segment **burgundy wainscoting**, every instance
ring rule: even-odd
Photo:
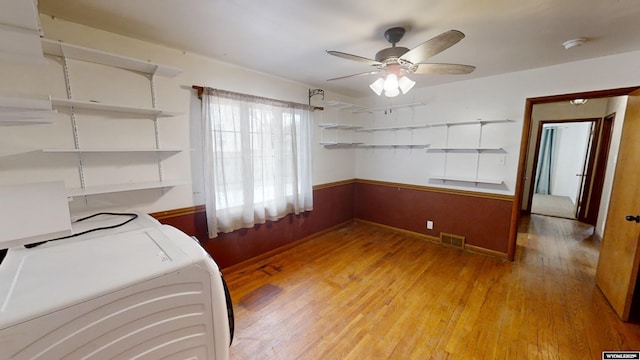
[[[355,218],[439,238],[441,232],[465,236],[466,244],[496,252],[506,254],[508,246],[513,197],[490,194],[467,192],[444,189],[361,180],[357,180],[355,188]],[[433,230],[426,230],[426,220],[432,220],[434,224]]]
[[[314,201],[314,210],[297,215],[291,214],[277,221],[268,221],[252,228],[242,229],[229,233],[221,233],[215,238],[209,240],[204,206],[197,206],[191,211],[182,211],[178,210],[151,214],[161,222],[174,226],[188,234],[197,237],[207,251],[214,259],[220,268],[226,268],[244,261],[275,251],[292,243],[354,219],[354,180],[316,186],[313,191]]]

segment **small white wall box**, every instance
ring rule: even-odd
[[[228,360],[233,325],[233,310],[223,279],[216,263],[198,243],[184,233],[143,214],[123,225],[122,217],[101,214],[86,221],[75,221],[72,226],[73,233],[80,235],[28,248],[22,246],[10,248],[0,266],[0,359],[25,360],[83,359],[92,360],[115,359],[165,359]]]
[[[70,235],[71,231],[70,213],[64,183],[60,182],[37,183],[0,186],[0,235],[0,249],[8,248]]]

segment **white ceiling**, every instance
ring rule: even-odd
[[[467,34],[464,40],[428,60],[434,62],[448,62],[474,65],[478,68],[471,75],[413,75],[419,87],[540,67],[626,52],[640,50],[640,0],[386,0],[108,0],[39,0],[40,12],[77,23],[211,57],[227,62],[308,84],[315,87],[357,97],[371,95],[368,85],[376,78],[372,75],[328,82],[325,79],[369,71],[368,65],[328,55],[324,50],[335,50],[374,59],[377,51],[389,46],[383,35],[385,29],[395,26],[404,26],[409,30],[398,45],[411,48],[447,30],[455,29]],[[580,37],[589,39],[584,45],[567,51],[561,46],[564,41]]]

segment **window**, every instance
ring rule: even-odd
[[[312,210],[311,153],[312,112],[309,107],[206,88],[202,96],[205,175],[205,197],[210,237],[220,232],[228,232],[272,220],[276,220],[290,213]]]

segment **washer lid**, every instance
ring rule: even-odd
[[[136,230],[76,241],[61,241],[30,249],[22,248],[14,248],[10,250],[0,268],[0,329],[39,316],[145,281],[193,264],[193,258],[179,248],[173,239],[168,237],[160,226]],[[195,242],[183,235],[194,246],[198,246]]]

